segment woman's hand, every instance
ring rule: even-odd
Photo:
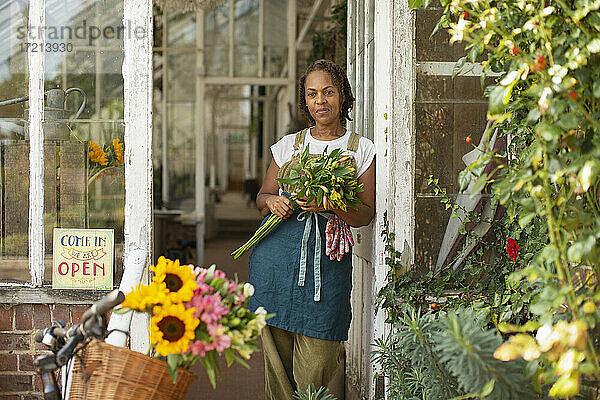
[[[304,199],[297,199],[296,202],[301,209],[305,211],[310,211],[314,212],[321,211],[325,211],[325,209],[323,205],[319,206],[319,204],[318,206],[315,198],[314,200],[309,203],[308,203],[306,198],[302,198]]]
[[[293,212],[293,208],[289,199],[285,196],[281,195],[282,196],[271,196],[266,200],[266,204],[270,211],[274,214],[283,219],[287,219],[291,216]]]

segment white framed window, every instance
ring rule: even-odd
[[[115,286],[124,274],[138,281],[149,257],[151,245],[152,58],[152,0],[108,0],[101,2],[93,0],[9,0],[0,5],[0,88],[0,178],[0,281],[6,285],[41,287],[49,283],[52,257],[52,230],[56,227],[89,228],[112,228],[115,232],[116,263]],[[123,266],[134,251],[144,258],[135,271],[124,271]]]

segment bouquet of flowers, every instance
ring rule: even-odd
[[[112,143],[101,146],[93,141],[89,140],[89,150],[88,154],[89,160],[89,175],[88,184],[105,175],[113,172],[120,165],[124,163],[123,148],[123,143],[118,138],[114,138]]]
[[[357,205],[361,203],[356,194],[364,190],[363,185],[359,184],[354,173],[355,169],[349,165],[350,156],[343,156],[343,149],[336,149],[327,155],[327,149],[317,158],[309,157],[309,150],[308,145],[302,154],[299,165],[292,169],[288,178],[276,178],[280,182],[294,187],[293,194],[289,197],[293,207],[297,207],[296,199],[305,199],[309,202],[316,201],[319,206],[323,206],[326,210],[337,209],[347,211],[348,207],[355,209]],[[247,242],[231,253],[235,260],[251,248],[269,233],[283,220],[275,214],[271,214],[268,218]],[[337,241],[328,244],[328,249],[333,251],[333,247],[340,248],[340,235]],[[341,259],[339,252],[335,252],[335,257]],[[327,230],[330,235],[333,231],[333,226]],[[352,243],[348,237],[348,243]],[[351,231],[348,230],[345,235]]]
[[[175,383],[179,366],[188,369],[199,360],[203,365],[214,388],[216,384],[216,376],[220,374],[217,355],[224,353],[228,367],[235,361],[249,368],[245,361],[257,348],[256,340],[268,317],[264,309],[258,309],[254,314],[247,309],[248,300],[254,293],[253,285],[226,279],[225,273],[216,269],[215,264],[208,269],[196,268],[191,265],[180,265],[178,260],[173,261],[161,256],[156,265],[151,267],[154,275],[149,285],[139,285],[127,295],[122,305],[122,312],[133,310],[150,313],[151,317],[150,324],[150,354],[158,358],[166,360],[170,373]]]

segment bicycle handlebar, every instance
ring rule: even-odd
[[[78,344],[88,337],[102,337],[106,330],[105,321],[105,315],[113,308],[123,302],[125,298],[124,293],[117,289],[111,292],[95,303],[82,315],[81,322],[67,330],[62,327],[53,327],[38,331],[35,335],[36,342],[44,343],[50,346],[50,342],[58,338],[65,339],[66,343],[56,352],[56,363],[59,367],[65,365],[72,356],[74,351]],[[49,335],[50,339],[46,336]]]

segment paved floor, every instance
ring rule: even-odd
[[[260,220],[260,214],[254,206],[247,207],[246,200],[238,193],[226,193],[221,197],[221,201],[215,208],[216,216],[221,222],[225,220],[236,220],[240,222],[247,223],[249,228],[247,232],[231,233],[220,233],[216,238],[205,242],[205,265],[209,266],[214,264],[232,278],[237,274],[239,281],[248,281],[248,256],[246,255],[237,260],[230,256],[230,253],[249,238],[255,226]],[[186,400],[255,400],[264,399],[264,370],[262,353],[255,353],[248,362],[251,368],[247,369],[237,363],[228,368],[222,359],[221,368],[222,377],[217,382],[216,389],[212,388],[202,365],[199,361],[192,370],[198,377],[187,393]],[[236,228],[240,230],[238,223]]]

